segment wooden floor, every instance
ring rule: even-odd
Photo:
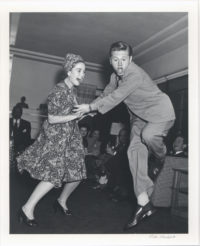
[[[120,234],[125,233],[140,234],[177,233],[188,233],[188,224],[187,220],[175,216],[171,216],[169,208],[158,208],[157,213],[143,221],[136,227],[127,232],[123,232],[123,227],[129,219],[136,206],[134,200],[128,200],[117,202],[113,202],[106,191],[96,190],[92,189],[91,184],[87,181],[82,182],[70,198],[68,204],[69,208],[73,211],[73,216],[64,217],[62,214],[55,214],[52,207],[53,203],[58,196],[62,189],[55,189],[49,192],[38,204],[35,211],[35,217],[39,224],[39,226],[34,228],[29,227],[24,224],[19,224],[17,214],[19,209],[29,196],[37,182],[24,174],[22,175],[13,170],[10,175],[10,233],[13,234]]]

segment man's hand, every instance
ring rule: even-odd
[[[115,152],[114,147],[109,144],[107,144],[106,148],[106,152],[111,155],[115,155],[116,151]]]
[[[78,105],[74,106],[73,111],[75,113],[80,113],[82,115],[90,112],[90,109],[89,104],[80,104],[82,105]]]

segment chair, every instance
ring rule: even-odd
[[[173,168],[174,173],[172,189],[171,209],[171,214],[179,216],[184,218],[188,218],[188,205],[186,204],[180,204],[180,198],[179,200],[180,194],[183,194],[188,195],[188,185],[184,184],[183,186],[182,178],[185,176],[188,176],[188,169],[186,168]]]

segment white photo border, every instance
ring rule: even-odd
[[[160,0],[137,0],[125,0],[121,1],[117,0],[75,0],[71,1],[47,0],[24,1],[16,0],[11,1],[7,0],[3,1],[0,0],[0,74],[1,78],[0,87],[0,94],[1,102],[0,107],[1,117],[1,124],[0,131],[1,135],[0,164],[0,178],[1,182],[0,189],[0,210],[1,214],[0,225],[0,245],[40,245],[85,245],[89,245],[93,246],[98,245],[104,246],[105,245],[191,245],[199,245],[199,203],[200,199],[199,192],[199,106],[199,93],[198,82],[199,77],[198,70],[199,66],[198,21],[198,17],[199,6],[197,0],[177,0],[172,1]],[[9,129],[9,124],[8,120],[9,116],[9,16],[10,12],[74,12],[72,11],[81,12],[142,12],[188,12],[189,22],[189,103],[189,171],[190,175],[189,182],[189,234],[169,234],[165,235],[147,234],[103,235],[82,235],[78,234],[72,235],[48,235],[41,235],[36,234],[32,235],[19,235],[9,234],[9,157],[8,153],[9,147],[9,139],[8,135]]]

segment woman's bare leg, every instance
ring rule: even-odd
[[[22,208],[22,209],[26,215],[29,219],[34,219],[34,211],[35,207],[41,198],[49,192],[54,186],[52,183],[48,182],[41,181],[35,188],[31,195],[27,201]]]
[[[66,204],[68,199],[70,195],[77,187],[80,183],[80,181],[78,181],[76,182],[66,183],[58,199],[59,202],[62,207],[67,210],[68,208]]]

